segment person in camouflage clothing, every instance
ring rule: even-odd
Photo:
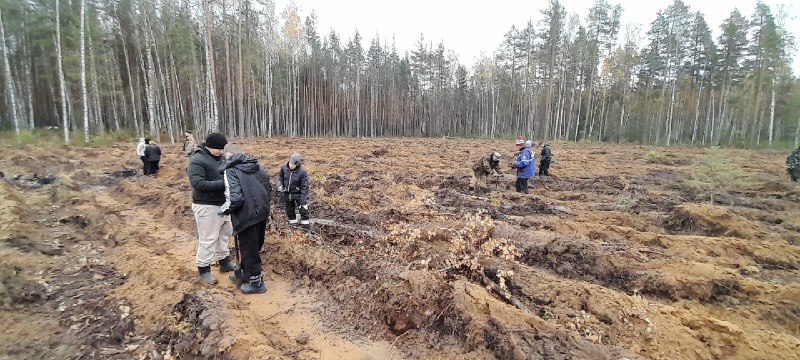
[[[501,156],[499,152],[491,152],[484,156],[473,165],[473,175],[470,184],[470,190],[475,191],[478,196],[487,192],[488,192],[487,185],[487,176],[491,174],[498,176],[500,175],[499,168],[499,164]]]
[[[792,181],[797,182],[800,177],[800,147],[796,148],[787,158],[787,171]]]

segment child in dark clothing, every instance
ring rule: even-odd
[[[299,210],[300,216],[300,224],[304,226],[310,226],[310,221],[308,207],[308,176],[306,171],[302,164],[303,156],[298,153],[293,153],[290,157],[286,164],[282,165],[277,179],[278,191],[283,193],[285,208],[289,224],[294,225],[298,223],[296,210]]]

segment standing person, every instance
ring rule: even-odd
[[[787,171],[790,177],[791,181],[796,182],[800,179],[800,147],[796,148],[787,158]]]
[[[541,151],[541,156],[539,174],[541,176],[549,176],[549,168],[552,158],[552,151],[549,144],[545,144]]]
[[[501,157],[500,153],[496,152],[490,152],[477,161],[473,166],[473,175],[470,182],[470,190],[475,191],[476,195],[481,195],[488,192],[487,185],[487,176],[491,174],[495,176],[499,176],[499,165]]]
[[[184,132],[185,138],[183,152],[186,157],[190,157],[194,152],[196,149],[196,141],[191,131],[187,130]]]
[[[517,178],[515,186],[517,192],[528,193],[528,180],[535,176],[535,163],[531,149],[532,143],[530,139],[524,143],[523,148],[518,155],[513,167],[517,169]]]
[[[136,154],[142,163],[142,167],[143,175],[147,175],[147,166],[148,164],[145,157],[145,149],[147,145],[147,141],[149,141],[145,138],[140,138],[140,140],[136,148]]]
[[[230,215],[232,220],[233,234],[238,242],[243,280],[250,281],[240,286],[240,291],[245,294],[265,293],[267,289],[264,283],[261,269],[262,263],[259,253],[263,245],[270,211],[271,187],[267,173],[253,157],[244,153],[240,145],[234,144],[227,144],[224,149],[226,159],[220,168],[224,180],[226,201],[220,209],[219,216]]]
[[[159,165],[161,154],[161,150],[157,143],[151,140],[145,149],[145,160],[148,164],[146,168],[147,170],[146,176],[147,175],[155,176],[159,169]]]
[[[307,172],[302,165],[303,156],[298,153],[293,153],[290,157],[287,163],[282,165],[277,179],[278,191],[283,193],[285,208],[289,224],[294,225],[298,223],[295,212],[297,207],[301,216],[300,224],[306,226],[310,225],[310,221],[308,207],[308,189],[309,189]]]
[[[524,138],[521,136],[517,136],[515,142],[515,147],[517,152],[521,151],[524,145]]]
[[[221,273],[233,271],[236,265],[231,261],[228,246],[228,240],[233,231],[230,215],[217,215],[225,201],[225,186],[223,177],[219,172],[219,168],[222,164],[221,157],[224,148],[227,143],[225,136],[219,133],[212,133],[206,139],[205,143],[197,148],[189,161],[187,171],[192,190],[192,208],[196,222],[198,235],[198,244],[196,254],[196,264],[198,268],[200,279],[207,284],[216,284],[217,280],[210,272],[210,265],[215,259],[219,264],[219,269]]]

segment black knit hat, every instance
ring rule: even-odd
[[[227,139],[223,134],[219,133],[211,133],[206,139],[205,144],[207,148],[220,149],[224,149],[225,145],[227,145]]]

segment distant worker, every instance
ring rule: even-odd
[[[207,284],[216,284],[217,280],[211,273],[210,264],[216,260],[219,264],[219,271],[223,273],[235,270],[235,264],[231,261],[228,246],[228,241],[233,231],[230,215],[219,216],[217,214],[226,201],[224,180],[218,169],[222,164],[221,156],[224,148],[227,143],[225,136],[219,133],[212,133],[206,139],[205,143],[196,148],[194,153],[188,162],[187,171],[192,190],[192,209],[196,222],[198,237],[198,242],[195,259],[201,281]]]
[[[186,157],[190,157],[194,152],[196,148],[196,141],[191,131],[187,130],[184,132],[185,138],[183,152]]]
[[[226,200],[220,209],[218,215],[231,215],[233,234],[237,239],[242,272],[231,277],[235,281],[237,275],[247,282],[240,286],[240,291],[245,294],[263,293],[267,291],[262,275],[262,263],[259,253],[263,245],[270,212],[271,188],[268,176],[264,168],[252,156],[245,154],[240,146],[236,144],[227,144],[224,149],[226,161],[219,167],[224,179]]]
[[[520,152],[512,166],[517,169],[516,191],[522,193],[528,193],[528,180],[535,176],[535,163],[531,149],[532,143],[529,139],[524,144],[523,148]]]
[[[147,175],[147,166],[148,164],[145,158],[145,150],[147,143],[148,142],[146,138],[140,138],[139,142],[137,145],[136,150],[136,154],[142,163],[142,171],[143,175]]]
[[[552,151],[549,144],[545,144],[541,151],[541,156],[539,174],[541,176],[549,176],[549,168],[552,158]]]
[[[475,195],[481,195],[488,192],[487,185],[487,176],[489,175],[500,176],[499,166],[501,155],[499,152],[490,152],[475,162],[472,168],[473,172],[469,187],[471,191],[475,191]]]
[[[800,179],[800,147],[796,148],[787,158],[787,171],[789,174],[791,181],[796,182]]]
[[[283,195],[285,205],[285,209],[289,225],[295,225],[298,223],[296,211],[300,212],[300,224],[306,227],[310,225],[310,221],[308,203],[308,196],[309,186],[307,173],[302,163],[303,159],[302,155],[298,153],[293,153],[287,162],[281,166],[279,174],[277,179],[278,189]]]
[[[148,144],[145,149],[145,159],[148,163],[146,169],[148,170],[146,175],[155,176],[158,172],[159,168],[159,164],[161,156],[161,150],[157,143],[151,140],[150,140]]]

